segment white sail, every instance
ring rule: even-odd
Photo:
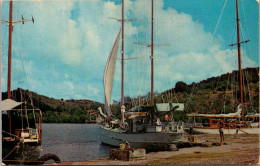
[[[111,110],[110,109],[110,105],[111,95],[113,84],[115,70],[117,57],[118,50],[120,37],[121,29],[120,30],[115,41],[112,49],[108,58],[105,69],[104,74],[104,84],[105,102],[105,114],[106,112],[107,116],[111,116],[112,114]]]

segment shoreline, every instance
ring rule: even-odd
[[[151,152],[146,154],[146,159],[129,161],[111,160],[107,157],[88,161],[72,161],[70,162],[52,163],[48,165],[162,165],[181,164],[185,165],[190,164],[203,164],[207,165],[212,164],[221,164],[219,165],[228,164],[260,164],[259,139],[259,134],[240,134],[238,135],[225,135],[225,144],[220,146],[202,147],[189,147],[181,148],[177,151],[167,151]],[[194,135],[198,138],[198,142],[219,142],[219,135],[199,134],[201,135]]]

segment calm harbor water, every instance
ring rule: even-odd
[[[100,137],[98,126],[97,124],[55,124],[43,124],[43,138],[42,145],[43,151],[41,152],[41,156],[47,153],[52,153],[57,155],[63,161],[85,161],[104,157],[108,157],[109,153],[109,150],[111,147],[101,144],[99,137]]]

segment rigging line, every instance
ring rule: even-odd
[[[249,95],[249,99],[251,104],[251,108],[253,112],[254,110],[253,106],[252,97],[250,91],[249,82],[247,78],[247,83]],[[251,75],[252,77],[252,74]]]
[[[16,148],[18,150],[20,147],[20,145],[22,141],[21,139],[18,144],[4,157],[1,159],[3,160],[7,158],[12,152],[13,154],[13,152]]]
[[[162,83],[162,92],[166,92],[164,93],[165,95],[166,101],[170,102],[168,101],[170,101],[169,95],[169,91],[168,90],[170,87],[169,79],[167,78],[171,78],[170,77],[168,73],[169,73],[168,71],[170,70],[166,70],[163,74],[164,75],[160,74],[159,76],[161,76],[160,79]],[[158,61],[158,58],[157,59]]]
[[[242,35],[242,38],[245,42],[246,38],[246,35],[244,30],[241,25],[240,27]]]
[[[143,63],[143,61],[144,61],[142,57],[139,58],[141,59],[137,62],[137,66],[138,72],[137,71],[138,75],[138,79],[139,87],[138,85],[139,89],[138,87],[139,97],[139,105],[141,105],[140,100],[140,99],[142,92],[141,93],[142,86],[140,85],[144,85],[142,83],[143,79],[142,81],[143,76],[142,78],[142,71],[144,70],[141,70],[141,63]],[[139,36],[137,33],[137,37],[136,40],[139,41]],[[139,51],[137,51],[140,56],[140,51],[137,46],[137,50]]]
[[[247,50],[249,52],[249,56],[247,57],[252,57],[253,53],[252,55],[252,49],[250,44],[246,44],[242,46],[248,48],[244,50]],[[241,27],[242,37],[244,41],[248,39],[246,36],[245,32],[242,26]],[[250,37],[249,36],[249,38],[250,38]]]
[[[145,85],[142,83],[144,77],[143,76],[143,69],[142,71],[141,66],[145,66],[144,65],[140,65],[144,63],[143,57],[140,51],[140,48],[138,47],[133,46],[137,49],[136,50],[137,54],[140,56],[139,60],[137,62],[137,74],[138,78],[137,76],[137,81],[139,85],[138,87],[138,91],[139,97],[140,97],[142,93],[141,90],[141,89],[145,89],[141,86]],[[137,33],[136,37],[136,40],[139,40],[139,35]],[[139,105],[141,104],[139,100]]]
[[[246,87],[245,82],[246,75],[245,74],[245,70],[242,70],[242,74],[243,78],[242,76],[243,86],[243,94],[244,92],[243,96],[245,101],[243,102],[246,103],[246,97],[247,99],[246,90],[245,85]],[[245,104],[246,106],[248,105],[246,104]]]
[[[22,133],[24,128],[23,123],[24,123],[23,120],[24,122],[23,117],[23,113],[22,104],[21,107],[21,112],[22,126]],[[22,97],[22,90],[20,88],[21,101],[23,100]]]
[[[227,45],[227,48],[229,48],[229,44],[228,43],[231,43],[236,40],[236,28],[237,28],[235,24],[234,23],[232,33],[230,33],[229,41],[226,45]],[[233,38],[232,39],[232,37],[233,37]]]
[[[163,88],[164,90],[163,85],[163,78],[162,78],[164,74],[165,76],[165,71],[164,73],[160,75],[156,74],[158,75],[155,74],[154,76],[154,80],[160,80],[158,81],[154,81],[154,87],[156,87],[158,88],[153,88],[156,89],[158,90],[156,91],[159,91],[163,96],[163,103],[164,101],[164,97]],[[155,59],[156,55],[155,53],[153,59],[154,57],[154,63],[156,66],[156,57]],[[160,88],[157,87],[161,86]],[[167,100],[166,98],[165,100]],[[158,79],[155,79],[156,78]],[[162,84],[159,84],[160,83]]]
[[[173,88],[173,92],[176,99],[177,103],[179,103],[175,90]]]
[[[161,93],[164,100],[163,102],[164,104],[164,101],[167,101],[167,97],[166,93],[162,93],[164,92]]]
[[[11,135],[17,138],[21,139],[22,138],[10,133],[3,130],[1,131],[9,135]]]
[[[21,117],[22,121],[21,119],[22,123],[22,133],[24,129],[23,122],[24,124],[23,119],[23,109],[21,109]]]
[[[168,103],[172,102],[171,101],[170,96],[170,92],[171,91],[167,90],[167,93]]]
[[[8,40],[3,40],[3,39],[7,39],[7,32],[6,30],[4,34],[2,31],[3,37],[2,35],[2,41],[1,39],[2,43],[2,52],[3,54],[3,49],[5,45],[7,45],[8,42],[6,41]],[[3,27],[1,30],[3,31]],[[9,48],[7,46],[5,48]],[[6,50],[7,50],[8,49],[6,49]]]
[[[28,79],[26,71],[24,65],[24,60],[21,54],[21,45],[18,41],[16,37],[14,37],[16,41],[19,46],[18,48],[20,49],[18,49],[19,55],[21,60],[22,68],[24,71],[26,82],[28,88],[29,86]],[[28,99],[24,100],[27,101],[28,101]],[[25,96],[24,97],[25,99]]]
[[[169,99],[168,92],[166,90],[165,95],[166,100],[169,104]]]
[[[236,88],[236,84],[235,80],[236,82],[235,77],[235,73],[233,70],[231,77],[232,82],[231,80],[232,86],[232,90],[231,88],[232,92],[232,99],[235,99],[236,98],[235,94]],[[231,105],[234,107],[234,104]]]
[[[215,89],[213,92],[216,92],[216,91],[218,87],[219,82],[221,77],[221,75],[220,75]],[[209,110],[210,112],[212,107],[212,106],[214,102],[215,97],[214,96],[214,94],[213,97]],[[216,94],[215,96],[216,96],[217,96],[217,92]]]
[[[29,129],[30,127],[28,115],[27,109],[25,107],[25,113],[28,126]]]
[[[139,67],[141,79],[140,80],[140,84],[143,86],[139,86],[140,90],[139,88],[140,94],[141,96],[145,95],[146,92],[150,90],[147,89],[148,81],[149,80],[146,70],[147,72],[146,68],[147,66],[147,62],[149,59],[147,61],[147,56],[149,55],[144,55],[140,53],[146,53],[146,51],[144,51],[148,48],[145,48],[137,47],[140,55],[142,56],[142,62],[141,60],[140,65]],[[147,40],[148,35],[144,36],[146,37],[146,42]],[[144,103],[145,99],[142,99],[144,105]],[[138,42],[139,40],[139,34],[138,36]],[[143,70],[141,69],[144,68]]]
[[[142,57],[142,56],[141,54],[140,59],[137,63],[137,67],[138,73],[137,71],[138,75],[138,82],[139,86],[138,87],[139,97],[141,97],[142,92],[141,91],[142,87],[143,83],[142,85],[143,78],[142,73],[143,70],[141,68],[142,65],[140,64],[144,63],[144,61]],[[140,49],[139,51],[138,47],[136,47],[138,51],[137,52],[140,56]],[[139,35],[137,35],[137,39],[135,40],[139,40]],[[139,100],[139,105],[141,105],[140,102]]]
[[[35,125],[35,128],[37,126],[36,122],[35,111],[33,106],[33,113]],[[38,132],[36,132],[37,136],[37,140],[39,137]]]
[[[251,57],[252,56],[252,52],[250,44],[246,44],[242,46],[245,47],[246,47],[245,50],[246,53],[248,51],[249,52],[249,56],[247,57]],[[242,37],[244,41],[247,40],[245,32],[243,28],[242,29],[242,25],[241,27]],[[247,48],[247,49],[246,50],[246,48]]]
[[[160,95],[162,99],[162,100],[164,104],[164,100],[162,92]]]
[[[249,36],[250,33],[249,32],[247,20],[245,13],[245,11],[243,1],[241,1],[243,11],[245,23],[246,23],[247,35],[250,39],[250,34]],[[242,26],[241,25],[241,27],[242,27]]]
[[[230,75],[228,72],[228,78],[226,87],[225,96],[223,109],[222,109],[225,115],[225,106],[226,102],[227,92],[229,83],[229,79]],[[221,112],[222,114],[222,111]]]
[[[170,101],[168,102],[172,103],[173,102],[172,93],[172,89],[170,89],[168,90],[169,94],[169,97]]]
[[[190,103],[192,97],[196,87],[196,84],[193,84],[191,90],[190,96],[188,101],[184,104],[188,106],[186,107],[187,109],[188,110]]]
[[[192,88],[191,91],[190,95],[188,99],[184,105],[186,105],[186,109],[188,112],[189,108],[190,101],[192,97]]]
[[[239,71],[235,72],[235,97],[237,100],[238,96],[238,86],[237,86],[239,79],[239,72],[237,72]],[[240,104],[240,101],[239,102]]]
[[[169,80],[170,77],[171,79],[170,74],[168,69],[165,73],[166,86],[166,90],[168,101],[169,103],[171,99],[170,94],[170,92],[169,88],[171,88],[170,82],[170,78]],[[165,41],[164,41],[165,43],[167,42]]]
[[[254,111],[252,101],[250,90],[249,83],[247,75],[246,76],[247,86],[249,94],[249,98],[251,109],[251,111]],[[248,70],[247,73],[248,75]],[[252,73],[251,76],[252,78]]]
[[[209,43],[208,42],[208,46],[212,44],[214,38],[219,25],[221,19],[226,5],[227,1],[228,0],[225,0],[224,4],[222,8],[221,12],[216,25],[211,39]],[[204,49],[204,53],[205,55],[205,51]],[[207,46],[205,49],[208,48]]]

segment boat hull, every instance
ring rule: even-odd
[[[258,127],[253,127],[249,128],[242,128],[238,130],[238,133],[236,128],[223,128],[224,135],[225,134],[237,134],[235,133],[240,134],[260,134],[260,128]],[[185,128],[186,131],[190,133],[192,132],[193,133],[210,134],[219,134],[219,128],[202,127],[192,127],[192,129],[189,128]]]
[[[100,125],[99,127],[100,129],[100,139],[102,143],[117,147],[118,147],[123,143],[129,142],[131,147],[138,148],[146,148],[153,145],[158,144],[176,144],[182,141],[183,136],[185,132],[168,132],[140,133],[132,133],[120,132],[113,129],[107,128],[104,127]]]

